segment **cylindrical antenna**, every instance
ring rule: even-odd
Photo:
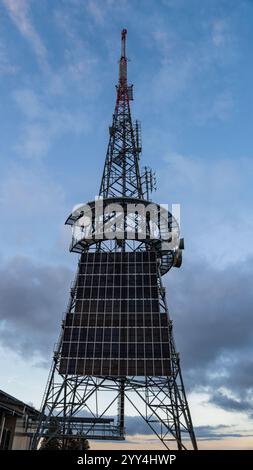
[[[120,86],[125,86],[127,82],[127,67],[126,48],[126,38],[127,30],[125,29],[124,28],[121,32],[121,57],[119,63],[119,80]]]
[[[121,59],[122,57],[126,58],[126,39],[127,29],[123,29],[121,33]]]

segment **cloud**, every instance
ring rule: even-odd
[[[168,186],[169,180],[170,203],[181,203],[181,214],[182,234],[186,239],[186,245],[185,256],[196,259],[196,257],[206,260],[216,266],[221,267],[229,263],[241,263],[253,254],[252,246],[249,242],[253,228],[250,203],[251,182],[253,174],[253,162],[251,157],[224,158],[226,157],[215,158],[207,152],[202,156],[185,155],[172,152],[164,156],[165,165],[161,166],[158,172],[159,183],[159,191],[155,198],[163,203],[167,202]]]
[[[201,390],[202,386],[209,394],[210,403],[222,409],[249,414],[249,405],[252,401],[252,377],[253,363],[250,353],[253,339],[252,325],[253,296],[251,287],[253,254],[250,240],[252,229],[251,209],[249,196],[253,171],[251,158],[240,158],[235,159],[198,157],[189,155],[171,154],[165,159],[168,163],[167,173],[164,169],[160,173],[160,200],[164,201],[161,194],[166,194],[169,180],[171,202],[181,202],[182,234],[185,238],[185,249],[183,265],[180,271],[171,271],[165,280],[171,313],[175,324],[175,334],[187,386]],[[231,196],[234,202],[231,206]]]
[[[148,450],[163,450],[164,452],[164,447],[160,441],[155,437],[151,435],[139,435],[132,439],[126,439],[126,441],[116,441],[112,442],[108,441],[91,441],[91,450],[117,450],[121,451],[134,450],[144,450],[144,452]],[[199,450],[252,450],[252,435],[249,437],[233,437],[221,439],[198,439],[198,446]],[[171,450],[175,449],[172,443],[171,445]]]
[[[172,24],[170,28],[160,18],[158,22],[150,25],[151,36],[150,34],[149,45],[152,49],[156,58],[156,67],[151,80],[146,83],[149,88],[149,97],[148,105],[159,110],[159,114],[169,105],[175,104],[180,107],[181,114],[186,113],[190,115],[190,119],[199,125],[204,125],[210,121],[224,121],[230,118],[235,108],[235,101],[231,76],[231,67],[237,58],[235,33],[232,29],[232,20],[228,15],[225,19],[221,17],[205,21],[200,19],[196,27],[198,38],[193,39],[179,29],[177,32]]]
[[[25,38],[28,41],[36,55],[36,56],[41,67],[44,71],[48,71],[49,69],[47,54],[46,48],[41,38],[37,32],[30,18],[30,0],[3,0],[3,4],[4,4],[7,10],[10,17],[20,32]]]
[[[205,262],[191,262],[182,268],[181,272],[170,278],[168,290],[172,299],[172,311],[176,311],[173,316],[176,324],[176,332],[181,348],[184,363],[187,368],[197,369],[211,365],[216,368],[218,373],[226,364],[222,357],[229,353],[235,360],[237,353],[242,352],[251,345],[253,333],[250,327],[252,320],[253,294],[250,288],[252,273],[252,257],[247,263],[230,265],[220,270],[209,265]],[[187,332],[187,342],[185,338],[185,332]],[[220,365],[216,362],[220,358]],[[231,367],[228,362],[227,367]]]
[[[40,123],[32,123],[30,124],[26,124],[22,126],[22,137],[19,143],[18,142],[15,146],[16,151],[23,157],[35,158],[43,156],[47,154],[51,145],[53,138],[54,133],[51,133],[51,129],[47,125]]]
[[[179,202],[181,206],[181,232],[185,239],[185,249],[182,268],[178,271],[172,270],[165,279],[170,312],[174,321],[176,342],[181,356],[183,371],[188,389],[203,390],[209,394],[209,403],[222,409],[248,415],[253,398],[252,374],[253,370],[252,350],[253,336],[252,320],[253,300],[251,281],[253,274],[252,262],[253,256],[252,246],[249,242],[253,228],[252,224],[250,195],[253,170],[252,159],[243,157],[231,158],[211,158],[208,154],[201,157],[172,153],[164,158],[168,164],[167,171],[163,166],[159,173],[159,191],[158,200],[164,202],[168,192],[169,181],[170,202]]]
[[[199,440],[217,440],[215,439],[221,440],[233,437],[233,438],[246,437],[244,433],[238,432],[234,432],[233,430],[234,426],[230,426],[223,424],[219,424],[221,425],[209,426],[195,426],[194,431],[195,429],[196,438]],[[253,437],[250,434],[246,436]]]
[[[16,219],[20,217],[25,218],[30,217],[35,220],[37,210],[39,217],[50,216],[60,209],[64,203],[64,192],[61,186],[50,177],[43,165],[34,166],[16,165],[11,165],[8,171],[4,175],[4,180],[1,186],[0,193],[0,197],[1,211],[7,214],[15,215]]]
[[[79,134],[83,132],[87,132],[89,128],[89,121],[85,112],[74,109],[63,107],[58,107],[49,103],[47,104],[48,99],[44,96],[37,93],[31,89],[20,89],[13,92],[13,97],[18,107],[25,119],[21,127],[22,135],[19,142],[14,146],[18,153],[25,157],[32,158],[41,157],[47,154],[53,142],[60,136],[69,132],[75,134]]]
[[[0,46],[0,75],[14,75],[17,73],[18,69],[18,67],[17,66],[12,64],[9,59],[8,56],[6,49],[6,47],[1,41]]]
[[[105,5],[103,3],[103,8],[101,4],[101,3],[94,2],[93,0],[89,0],[86,4],[86,8],[89,13],[95,21],[97,23],[100,25],[104,23],[105,17],[105,11],[104,7]]]
[[[73,5],[71,16],[68,9],[60,8],[56,8],[53,13],[53,17],[57,30],[64,38],[64,47],[62,48],[63,60],[59,67],[57,73],[52,73],[48,82],[48,89],[53,94],[66,94],[70,93],[73,97],[73,86],[86,100],[92,97],[98,97],[103,88],[103,78],[105,73],[104,60],[104,55],[101,57],[98,49],[94,47],[92,39],[97,34],[97,30],[93,31],[90,20],[87,26],[87,31],[91,30],[90,34],[83,34],[83,25],[87,15],[86,10],[87,4],[78,3]]]
[[[60,94],[71,95],[73,94],[73,87],[78,90],[77,97],[81,95],[85,102],[83,102],[83,109],[87,103],[93,99],[93,104],[103,90],[102,81],[103,74],[101,62],[96,55],[92,53],[88,45],[82,42],[80,43],[77,38],[76,42],[73,40],[71,45],[65,49],[64,58],[64,64],[58,74],[51,75],[49,83],[49,91],[57,94],[60,89]]]
[[[205,390],[209,395],[209,402],[225,410],[249,414],[253,401],[253,386],[248,374],[252,374],[253,364],[251,353],[253,338],[252,320],[253,300],[251,281],[253,275],[252,262],[253,258],[249,258],[247,262],[230,265],[222,269],[215,268],[207,264],[205,260],[185,264],[180,273],[170,274],[170,280],[166,280],[170,311],[174,322],[176,342],[180,355],[187,388],[197,391]]]
[[[201,237],[200,227],[203,223],[202,206],[198,206],[196,210],[197,216],[195,226],[189,213],[190,229],[182,270],[170,272],[165,279],[170,312],[174,321],[176,342],[182,359],[182,367],[187,387],[198,391],[203,388],[209,393],[209,402],[224,409],[248,413],[252,397],[252,378],[253,364],[250,353],[253,337],[252,321],[253,295],[251,287],[252,271],[252,255],[242,259],[234,256],[225,263],[211,263],[215,253],[207,238],[206,243],[210,255],[209,262],[200,253],[199,238],[198,239],[198,250],[188,255],[192,248],[191,237],[196,237]],[[13,245],[13,234],[6,232],[6,227],[11,226],[15,220],[17,243],[20,251],[22,244],[22,237],[30,237],[32,248],[37,246],[33,226],[41,232],[50,220],[54,221],[55,213],[63,210],[64,195],[43,171],[32,172],[25,169],[13,168],[5,182],[1,193],[2,213],[9,214],[3,227],[5,234],[4,242]],[[46,292],[51,281],[44,282],[46,268],[36,267],[31,260],[17,260],[17,276],[23,281],[19,284],[15,277],[14,261],[4,265],[0,293],[5,300],[2,312],[2,318],[5,330],[4,341],[12,345],[20,325],[12,299],[19,299],[19,310],[25,319],[26,314],[35,316],[34,321],[30,321],[28,337],[36,335],[36,341],[29,345],[29,354],[35,354],[38,342],[41,352],[47,333],[53,342],[52,325],[45,314],[43,317],[45,322],[44,328],[37,328],[36,311],[44,312]],[[229,172],[224,162],[219,162],[217,172],[208,161],[201,165],[198,159],[175,156],[170,162],[177,167],[172,173],[178,176],[171,183],[171,195],[175,187],[187,199],[190,208],[193,204],[195,197],[208,204],[208,217],[216,215],[218,208],[222,212],[223,191],[229,204],[231,192],[240,191],[242,182],[239,167],[232,165]],[[56,315],[64,310],[60,303],[60,289],[56,287],[54,291],[49,287],[50,316],[55,307]],[[218,193],[213,196],[213,208],[207,196],[213,192],[213,183],[224,170],[223,182]],[[17,347],[24,355],[25,347],[25,328],[21,333],[21,344]],[[31,99],[31,114],[36,116],[38,106]],[[61,302],[66,301],[68,288],[61,290]],[[210,238],[214,237],[214,247],[218,244],[217,233],[212,231]],[[55,340],[59,330],[59,315],[55,325]],[[39,276],[39,288],[32,280]],[[55,274],[56,279],[61,268],[56,267]],[[53,302],[53,292],[56,292],[56,303]],[[27,299],[31,299],[32,306],[27,305]],[[37,299],[36,309],[32,310],[35,303],[34,298]],[[195,181],[200,181],[197,189]],[[24,274],[20,267],[24,264]],[[8,298],[11,303],[7,309]],[[233,209],[238,211],[235,205]]]
[[[59,245],[64,245],[61,256],[65,256],[68,243],[63,240],[62,228],[66,215],[68,209],[64,190],[62,186],[53,180],[53,177],[42,164],[31,165],[31,161],[27,161],[17,164],[10,164],[5,172],[2,173],[3,182],[0,188],[0,207],[1,213],[5,220],[5,224],[1,224],[0,231],[1,246],[5,249],[1,251],[4,257],[13,256],[13,253],[33,255],[36,260],[40,259],[49,258],[54,261],[60,254]]]
[[[0,296],[1,300],[0,313],[0,334],[1,344],[26,358],[31,358],[38,355],[42,357],[42,359],[47,358],[52,354],[52,349],[59,333],[59,329],[63,311],[65,310],[68,300],[67,295],[71,278],[71,272],[63,266],[38,265],[26,257],[17,256],[2,265],[0,272]]]
[[[228,40],[230,39],[229,32],[229,26],[228,21],[227,21],[223,18],[217,18],[213,23],[212,28],[212,32],[211,36],[212,42],[216,47],[223,47]]]
[[[177,38],[171,33],[169,34],[166,29],[160,27],[153,29],[152,34],[154,45],[158,51],[159,65],[156,72],[153,76],[151,83],[152,90],[155,100],[160,102],[161,98],[167,102],[173,102],[188,88],[189,84],[196,72],[194,54],[186,49],[184,54],[180,53],[180,46],[177,42]]]
[[[213,426],[209,425],[205,426],[196,426],[194,428],[197,439],[206,440],[212,440],[216,439],[221,440],[230,437],[241,437],[245,436],[245,433],[239,432],[234,432],[234,426],[230,426],[223,424]],[[129,436],[135,436],[139,435],[146,436],[150,436],[151,432],[150,428],[142,417],[138,416],[125,416],[125,424],[127,440],[129,441]],[[114,419],[116,422],[117,417],[114,415]]]
[[[211,96],[207,104],[207,100],[197,105],[194,111],[194,116],[197,124],[201,125],[205,125],[209,120],[217,120],[221,122],[229,120],[235,108],[235,99],[232,93],[229,89],[225,89],[222,91],[217,93],[214,97]]]
[[[252,415],[252,410],[253,400],[249,400],[235,399],[228,396],[220,391],[215,391],[217,392],[213,392],[211,397],[210,402],[225,410],[232,411],[247,412],[247,413],[251,412]],[[241,392],[240,395],[241,397]]]
[[[104,0],[102,5],[99,0],[88,0],[85,4],[85,6],[86,10],[95,23],[100,26],[104,24],[109,15],[111,15],[115,9],[123,7],[127,4],[126,0]]]
[[[231,273],[230,269],[220,272],[211,268],[205,270],[199,265],[183,271],[183,279],[171,280],[168,295],[170,299],[170,308],[174,322],[176,342],[181,356],[183,373],[187,387],[200,392],[202,386],[209,393],[209,402],[225,410],[248,414],[252,407],[252,384],[250,379],[246,384],[244,375],[252,373],[253,361],[242,374],[244,359],[251,349],[252,341],[251,315],[253,304],[253,295],[250,291],[250,279],[253,273],[238,269]],[[58,266],[37,265],[26,257],[16,257],[7,262],[0,271],[1,321],[1,340],[3,345],[13,349],[26,357],[41,354],[41,361],[47,358],[51,346],[57,337],[61,316],[67,302],[68,289],[72,274],[68,269]],[[130,417],[126,424],[128,434],[149,434],[148,427],[144,430],[142,421]],[[232,436],[232,431],[225,437]]]

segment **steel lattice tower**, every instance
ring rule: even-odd
[[[150,195],[155,185],[154,173],[147,167],[141,172],[139,166],[141,150],[140,122],[132,123],[130,102],[133,98],[133,86],[127,83],[126,30],[121,32],[121,56],[119,64],[119,79],[116,87],[117,97],[112,123],[109,129],[109,141],[98,199],[75,209],[65,223],[72,226],[73,234],[70,250],[80,254],[77,273],[71,289],[69,301],[43,399],[39,425],[33,441],[33,448],[39,448],[40,439],[54,429],[49,438],[59,438],[64,449],[69,438],[84,436],[88,439],[116,439],[121,440],[125,438],[125,407],[128,402],[167,448],[198,449],[195,437],[181,373],[180,360],[173,337],[173,327],[168,310],[162,276],[172,267],[181,267],[183,240],[179,238],[179,224],[173,215],[157,204],[151,203]],[[157,218],[154,224],[151,214]],[[117,206],[121,207],[120,218]]]

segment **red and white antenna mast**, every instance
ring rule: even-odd
[[[119,66],[119,84],[122,88],[123,87],[127,85],[127,67],[126,48],[126,39],[127,29],[123,29],[121,32],[121,56]]]
[[[121,33],[121,57],[126,57],[126,39],[127,29],[123,29]]]

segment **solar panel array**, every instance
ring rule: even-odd
[[[158,376],[170,374],[168,319],[166,313],[160,313],[158,291],[158,270],[156,252],[107,253],[98,252],[81,254],[77,281],[76,300],[74,313],[67,313],[64,329],[64,333],[61,353],[60,372],[64,374],[115,376]]]

